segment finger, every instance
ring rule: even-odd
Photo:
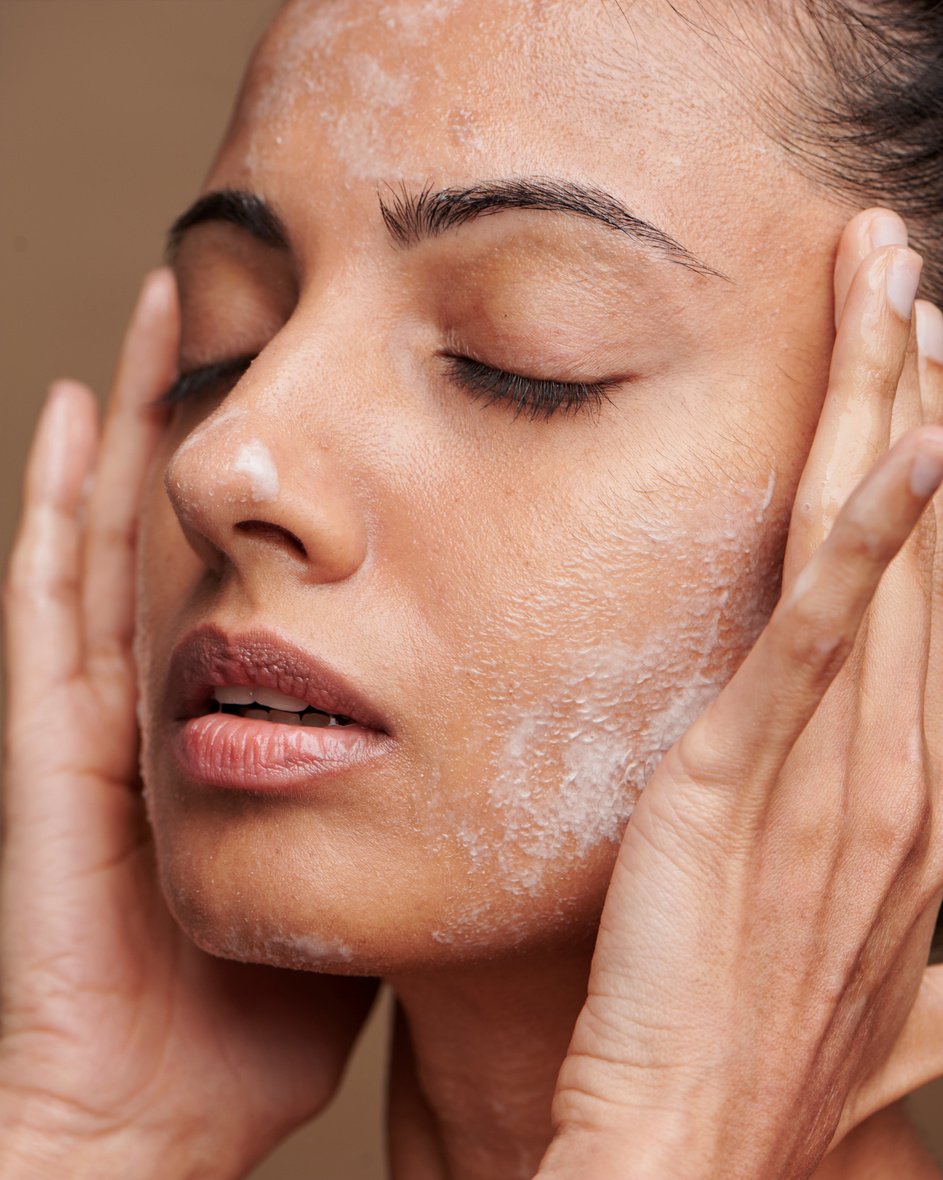
[[[839,243],[834,274],[835,323],[837,328],[841,321],[849,291],[855,276],[864,259],[872,252],[889,246],[908,246],[908,233],[904,221],[894,212],[883,208],[871,208],[855,216],[846,226]]]
[[[936,530],[931,569],[931,616],[924,717],[925,730],[932,776],[938,792],[943,785],[941,771],[943,764],[943,549],[943,513],[934,501]],[[923,419],[929,423],[943,423],[943,314],[935,305],[919,300],[916,306],[916,332],[918,343],[918,363]]]
[[[90,499],[84,560],[83,615],[89,661],[116,659],[126,664],[133,636],[134,600],[134,553],[141,488],[162,430],[162,418],[153,403],[172,381],[175,371],[178,334],[178,315],[174,278],[167,268],[151,272],[144,284],[123,344],[103,434],[101,454]]]
[[[918,299],[915,312],[920,385],[924,420],[929,423],[943,421],[943,311],[928,301]]]
[[[858,667],[859,716],[864,732],[885,732],[890,740],[916,738],[923,730],[924,692],[930,641],[931,581],[936,534],[934,511],[925,512],[877,587],[866,624],[866,641],[862,642]],[[915,333],[911,332],[893,406],[890,432],[892,441],[924,422]]]
[[[796,494],[784,565],[784,588],[789,585],[821,543],[853,488],[861,481],[889,444],[893,405],[910,335],[911,311],[922,264],[918,255],[908,249],[886,248],[868,256],[852,283],[836,340],[827,393],[817,431]]]
[[[850,497],[829,535],[782,598],[760,638],[728,685],[682,738],[677,749],[684,775],[704,783],[751,786],[762,796],[767,793],[790,752],[849,654],[881,576],[907,539],[943,476],[943,426],[928,426],[908,433],[887,453]]]
[[[11,554],[5,590],[6,675],[11,718],[20,707],[30,709],[54,686],[74,679],[82,664],[82,643],[79,615],[79,588],[82,523],[81,512],[88,479],[93,468],[97,442],[97,408],[93,393],[79,383],[63,381],[54,384],[40,417],[25,471],[23,506],[18,535]]]

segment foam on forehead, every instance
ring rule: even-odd
[[[465,0],[396,0],[384,3],[368,0],[297,0],[287,6],[273,25],[255,61],[257,78],[250,90],[251,101],[260,105],[261,116],[273,114],[305,93],[336,100],[376,102],[381,106],[397,106],[406,100],[413,80],[413,68],[421,62],[421,55],[402,51],[420,48],[424,40],[442,28],[447,18],[461,7]],[[328,59],[333,64],[330,73],[323,68]]]
[[[422,125],[426,132],[440,119],[448,135],[457,121],[463,127],[480,119],[480,74],[491,67],[474,52],[469,59],[469,73],[462,83],[451,79],[462,95],[458,115],[441,92],[447,68],[433,45],[466,6],[467,0],[295,0],[277,18],[254,60],[240,106],[241,119],[252,128],[244,165],[251,171],[278,166],[278,149],[287,145],[292,134],[301,131],[312,146],[321,140],[339,162],[348,182],[413,179],[422,184],[428,176],[415,157],[412,133],[418,111],[424,112]],[[466,154],[479,149],[467,132],[462,141]],[[465,25],[452,44],[469,42]],[[475,14],[474,29],[487,23],[483,14]],[[299,134],[294,134],[292,152],[299,152]],[[303,122],[298,121],[299,104],[305,104]],[[417,167],[414,178],[405,176],[412,164]]]

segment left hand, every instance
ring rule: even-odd
[[[943,474],[943,418],[943,366],[918,351],[894,281],[919,261],[903,248],[870,249],[874,210],[856,217],[843,236],[836,269],[836,302],[840,317],[827,397],[793,508],[780,602],[759,640],[727,687],[665,757],[643,794],[624,838],[605,906],[588,994],[559,1080],[553,1109],[557,1134],[538,1176],[720,1180],[796,1180],[810,1176],[830,1146],[868,1116],[943,1071],[943,973],[925,964],[943,889],[943,837],[939,817],[943,739],[943,612],[940,550],[933,510],[924,511]],[[923,328],[942,332],[935,307],[918,306]]]

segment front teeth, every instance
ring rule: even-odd
[[[271,722],[309,727],[326,727],[345,726],[353,724],[350,718],[340,715],[332,715],[316,709],[304,701],[270,689],[230,685],[215,687],[212,698],[223,712],[235,712],[249,719],[264,720]]]
[[[213,697],[221,704],[249,706],[254,703],[271,709],[295,713],[303,712],[308,706],[307,702],[270,689],[241,686],[219,686],[214,691]]]

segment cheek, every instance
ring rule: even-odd
[[[640,793],[664,753],[727,682],[765,622],[775,601],[786,520],[771,479],[766,487],[730,489],[699,508],[676,503],[647,516],[634,500],[631,517],[611,515],[602,527],[577,529],[551,554],[536,555],[528,584],[503,579],[500,609],[474,612],[477,628],[466,635],[453,698],[442,711],[454,720],[437,735],[436,748],[450,752],[437,777],[444,786],[428,825],[439,852],[483,883],[469,891],[475,904],[454,904],[438,940],[470,942],[498,924],[525,939],[538,923],[544,933],[578,913],[595,918],[621,834]]]

